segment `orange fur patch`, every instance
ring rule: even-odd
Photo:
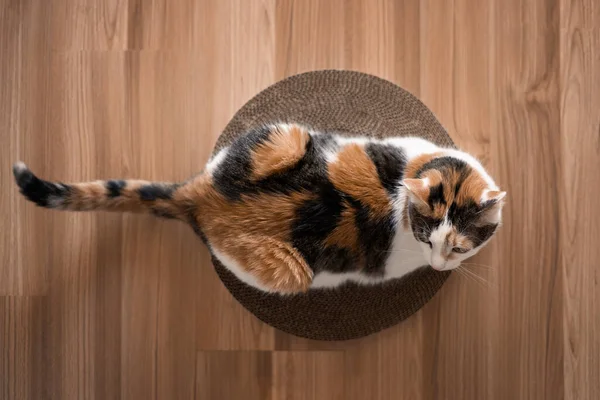
[[[357,144],[349,144],[340,150],[337,154],[337,159],[328,164],[328,171],[330,180],[337,189],[353,197],[369,207],[372,213],[376,215],[387,215],[391,210],[390,199],[379,178],[376,167],[362,147]]]
[[[439,157],[443,153],[438,152],[436,153],[428,154],[424,154],[414,158],[407,164],[405,172],[405,178],[415,178],[417,173],[423,166],[431,161],[435,158]]]
[[[469,200],[473,201],[478,204],[480,201],[484,191],[487,189],[488,185],[480,174],[480,173],[473,169],[464,181],[461,186],[456,198],[456,202],[458,206],[465,205]]]
[[[447,242],[449,247],[447,251],[442,254],[448,260],[450,260],[458,258],[459,254],[452,252],[452,248],[457,247],[470,250],[474,247],[473,242],[467,237],[459,233],[454,229],[447,238]]]
[[[220,242],[219,250],[231,256],[260,282],[264,286],[280,293],[295,293],[307,291],[312,281],[313,272],[300,254],[289,244],[271,237],[251,236],[243,234],[234,237],[228,237]]]
[[[108,201],[107,196],[107,190],[103,181],[96,181],[94,182],[88,182],[73,184],[71,184],[71,190],[64,208],[74,210],[81,210],[81,211],[98,209],[106,206]]]
[[[345,203],[345,208],[341,214],[340,221],[335,229],[328,236],[325,241],[325,245],[330,246],[336,246],[347,249],[357,255],[359,251],[358,234],[358,230],[355,223],[355,216],[356,212],[354,208],[350,207],[349,204]]]
[[[272,174],[291,168],[305,155],[306,150],[306,146],[310,138],[308,131],[304,128],[296,125],[291,125],[286,131],[284,127],[278,127],[272,130],[267,140],[255,149],[252,156],[253,174],[253,179],[260,179]]]
[[[402,215],[402,225],[404,230],[409,230],[410,228],[409,212],[408,205],[408,200],[404,208],[404,211]]]
[[[312,198],[313,194],[293,192],[289,195],[273,194],[262,194],[258,196],[243,196],[241,201],[231,202],[222,197],[217,191],[211,188],[207,190],[203,197],[198,197],[198,213],[197,218],[201,226],[208,232],[212,232],[217,237],[237,236],[241,231],[249,235],[266,236],[272,237],[282,240],[290,240],[291,224],[294,219],[296,210],[303,202]]]
[[[443,177],[441,173],[440,174],[441,180],[439,181],[443,183],[444,191],[444,197],[449,205],[455,200],[455,189],[460,179],[461,175],[458,170],[452,169],[445,169]]]
[[[443,219],[446,213],[447,209],[447,205],[437,203],[437,204],[434,205],[433,210],[432,212],[430,208],[426,214],[427,215],[431,216],[433,218],[439,219]]]
[[[458,247],[466,249],[472,249],[474,246],[472,241],[467,237],[460,234],[456,233],[453,239],[452,243],[454,247]]]

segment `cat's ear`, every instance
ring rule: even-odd
[[[499,206],[503,206],[505,197],[507,193],[505,191],[495,190],[490,190],[484,193],[481,200],[482,206],[487,207]]]
[[[428,199],[430,191],[428,183],[426,179],[404,179],[402,182],[408,191],[413,201],[420,202],[427,204]]]
[[[504,200],[507,192],[495,190],[491,190],[484,193],[481,200],[481,205],[483,209],[479,215],[479,218],[476,224],[478,226],[482,226],[492,224],[497,224],[501,222],[502,214],[502,208],[504,204]]]

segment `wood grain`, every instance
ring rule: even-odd
[[[345,358],[343,352],[308,352],[272,352],[273,381],[271,399],[313,400],[322,399],[343,400],[348,398],[345,388],[346,375],[339,373],[344,370]]]
[[[512,382],[509,388],[497,379],[494,383],[494,392],[503,391],[511,397],[524,398],[562,398],[564,380],[562,338],[563,300],[560,261],[558,185],[548,184],[558,176],[562,166],[560,148],[559,83],[559,5],[557,1],[532,2],[504,1],[496,4],[493,11],[495,36],[493,44],[495,66],[492,109],[496,123],[490,138],[494,164],[501,184],[509,187],[511,204],[504,217],[504,227],[496,245],[504,250],[502,270],[499,274],[498,330],[493,342],[498,350],[494,373]]]
[[[600,277],[600,250],[597,239],[600,235],[600,213],[597,201],[600,195],[598,172],[600,168],[600,116],[598,112],[600,104],[600,9],[594,1],[563,1],[561,5],[561,40],[560,81],[562,90],[560,95],[561,141],[562,168],[559,172],[561,193],[560,202],[561,271],[563,282],[563,335],[565,391],[570,399],[585,399],[597,397],[600,392],[600,296],[598,292]]]
[[[600,248],[600,210],[595,203],[600,195],[600,8],[594,0],[255,0],[58,0],[36,1],[0,0],[0,247],[0,398],[5,399],[357,399],[600,399]],[[187,226],[142,216],[103,214],[66,214],[41,210],[21,200],[13,184],[9,164],[21,158],[42,176],[68,181],[118,177],[181,181],[202,168],[219,134],[235,111],[257,92],[280,79],[301,72],[323,68],[352,69],[378,75],[411,90],[431,108],[459,146],[478,156],[509,195],[501,233],[468,267],[481,278],[453,275],[431,302],[402,324],[370,337],[343,343],[313,342],[275,331],[246,312],[219,283],[206,251]]]
[[[196,398],[201,399],[270,399],[273,385],[273,368],[272,353],[265,351],[211,351],[207,352],[201,351],[197,355],[196,378]]]

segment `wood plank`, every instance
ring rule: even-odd
[[[205,352],[198,352],[196,368],[196,399],[271,399],[271,389],[273,382],[273,362],[270,352],[260,351],[209,351]]]
[[[343,352],[274,352],[272,361],[273,375],[273,386],[272,399],[307,400],[329,399],[336,400],[343,400],[348,398],[346,391],[346,378],[343,373],[345,357]]]
[[[377,0],[369,2],[358,0],[353,0],[345,2],[344,13],[344,55],[346,68],[372,74],[391,81],[401,86],[417,96],[420,90],[420,31],[421,3],[417,0]]]
[[[96,299],[93,310],[88,310],[94,314],[94,341],[91,345],[95,362],[95,382],[94,393],[97,398],[117,399],[121,398],[122,378],[122,361],[123,354],[122,341],[123,335],[122,331],[123,319],[122,305],[123,297],[123,245],[123,219],[121,215],[106,214],[98,215],[97,221],[98,237],[96,245],[98,261],[98,267],[92,282],[95,286]],[[53,330],[52,325],[45,327],[45,331]],[[55,359],[61,356],[54,354]]]
[[[50,78],[48,69],[36,68],[39,64],[48,65],[49,60],[42,40],[36,40],[31,37],[35,35],[36,9],[19,2],[5,3],[0,6],[1,51],[0,72],[5,78],[0,83],[0,154],[4,166],[0,172],[0,184],[7,189],[0,192],[0,225],[7,230],[0,241],[0,252],[3,256],[0,262],[0,294],[13,295],[40,295],[45,293],[47,289],[46,263],[47,255],[45,224],[40,222],[40,212],[33,207],[26,206],[21,199],[15,186],[10,165],[19,159],[28,161],[31,167],[40,169],[44,164],[45,155],[44,142],[48,137],[46,128],[47,109],[50,99],[42,94]]]
[[[432,301],[417,314],[404,321],[400,324],[377,334],[361,339],[351,348],[346,349],[344,374],[346,378],[346,394],[348,399],[358,399],[419,398],[423,396],[423,381],[426,378],[422,373],[429,370],[425,366],[432,363],[435,354],[426,348],[426,341],[429,335],[425,335],[423,314],[433,312],[440,308],[436,301]]]
[[[0,54],[4,55],[0,60],[0,73],[5,79],[0,80],[0,115],[4,116],[0,120],[0,156],[6,165],[0,171],[0,185],[8,190],[0,191],[0,224],[7,232],[0,239],[0,253],[4,255],[0,263],[0,295],[14,295],[19,294],[24,286],[29,288],[30,282],[23,282],[22,276],[27,270],[21,263],[19,232],[21,211],[20,207],[21,203],[18,198],[18,191],[12,186],[14,179],[8,164],[10,160],[18,156],[19,138],[18,134],[21,124],[20,111],[18,105],[22,102],[20,85],[22,77],[22,70],[20,66],[22,58],[21,44],[22,20],[22,8],[19,4],[10,7],[6,4],[0,7],[0,38]]]
[[[325,69],[341,69],[345,67],[343,16],[346,12],[346,2],[339,0],[280,0],[276,2],[275,19],[275,78],[280,79],[296,74],[312,70]]]
[[[559,103],[559,5],[557,1],[538,1],[503,0],[495,2],[493,10],[492,64],[494,68],[492,92],[493,125],[490,144],[492,165],[498,176],[498,182],[506,188],[509,194],[502,229],[497,239],[499,266],[497,330],[491,344],[494,349],[494,392],[498,397],[539,399],[563,397],[562,313],[561,276],[559,268],[559,186],[551,184],[562,167]]]
[[[43,316],[42,297],[8,296],[0,296],[0,396],[4,399],[27,399],[42,398],[46,381],[42,370],[44,353],[42,336]]]
[[[598,397],[600,393],[600,298],[597,291],[600,278],[600,250],[597,239],[600,235],[600,212],[596,204],[600,193],[598,185],[600,166],[600,122],[598,118],[600,103],[600,9],[595,1],[561,1],[560,72],[561,96],[560,113],[561,119],[562,169],[559,173],[559,186],[561,193],[560,215],[561,265],[563,280],[564,330],[563,339],[564,357],[565,399],[585,399]]]

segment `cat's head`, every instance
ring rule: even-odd
[[[435,270],[448,270],[456,268],[466,259],[476,254],[493,236],[501,222],[503,205],[506,192],[500,191],[478,161],[464,153],[456,151],[449,151],[439,155],[423,156],[411,163],[407,170],[407,178],[402,181],[408,192],[408,213],[410,226],[415,238],[420,242],[425,258]]]

